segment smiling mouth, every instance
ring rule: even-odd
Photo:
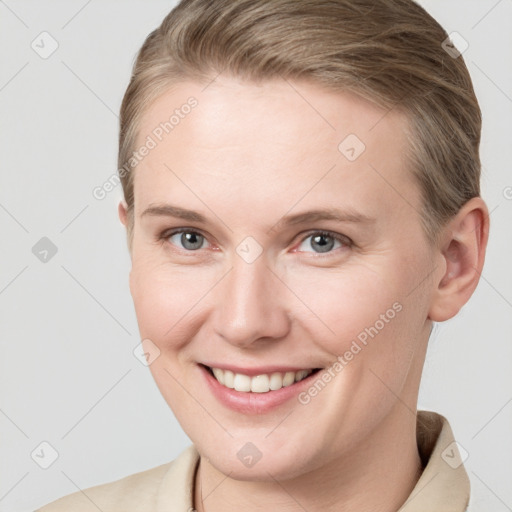
[[[207,370],[222,386],[239,392],[266,393],[272,391],[276,391],[284,387],[287,387],[301,381],[320,370],[319,368],[311,369],[304,369],[296,371],[280,372],[275,372],[253,376],[250,376],[228,370],[217,368],[213,368],[203,365]]]

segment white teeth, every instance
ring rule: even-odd
[[[297,372],[295,376],[295,382],[297,382],[301,380],[307,376],[308,372],[307,370],[302,370],[298,372]]]
[[[224,380],[223,384],[227,387],[233,389],[234,387],[234,374],[232,371],[228,370],[224,370]]]
[[[216,379],[222,384],[224,384],[224,372],[220,369],[216,368],[212,368],[212,370]]]
[[[234,389],[237,391],[245,392],[249,392],[251,389],[251,379],[249,376],[241,374],[235,374],[234,379]],[[219,382],[222,384],[221,380]]]
[[[216,380],[223,385],[240,392],[246,392],[263,393],[278,390],[284,387],[289,386],[304,379],[311,374],[313,370],[300,370],[296,372],[291,371],[283,373],[281,372],[275,372],[271,374],[263,374],[252,377],[242,374],[235,373],[229,370],[224,370],[217,368],[211,368]]]
[[[264,375],[259,375],[251,379],[251,392],[262,393],[270,391],[270,380],[268,375],[262,374]]]
[[[277,390],[281,388],[283,384],[283,381],[282,374],[277,372],[272,374],[271,373],[269,385],[270,390]]]
[[[296,376],[295,372],[287,372],[284,374],[283,381],[283,386],[285,387],[290,385],[294,383],[295,381],[295,376]]]

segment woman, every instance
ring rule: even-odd
[[[479,192],[480,111],[465,63],[439,24],[411,0],[238,0],[183,0],[147,38],[137,58],[121,110],[119,170],[125,196],[118,213],[126,229],[132,264],[130,283],[145,356],[157,385],[194,445],[169,464],[65,497],[40,510],[164,511],[293,510],[465,511],[469,501],[469,480],[447,419],[433,412],[417,411],[418,388],[432,324],[452,318],[473,294],[483,266],[488,234],[488,212]]]

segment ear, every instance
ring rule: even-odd
[[[126,227],[127,227],[127,204],[124,199],[119,202],[118,207],[118,212],[119,218],[122,224]]]
[[[429,315],[430,319],[437,322],[445,321],[455,316],[458,312],[469,299],[477,286],[483,267],[489,232],[489,214],[485,202],[478,196],[468,201],[459,212],[443,229],[439,237],[438,256],[441,262],[442,274],[437,276],[433,293]]]

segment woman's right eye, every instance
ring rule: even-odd
[[[208,243],[205,237],[196,231],[186,230],[181,229],[173,232],[168,232],[161,237],[165,239],[174,245],[181,249],[188,251],[196,251],[203,248]]]

